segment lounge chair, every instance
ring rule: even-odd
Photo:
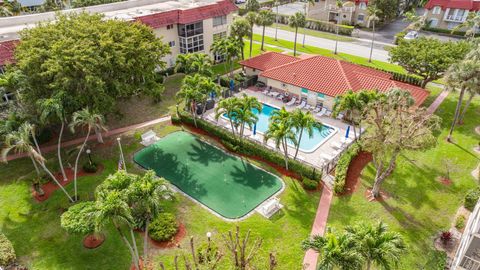
[[[334,156],[327,154],[323,153],[325,154],[321,154],[320,157],[324,160],[325,160],[326,163],[331,162],[334,158]]]
[[[339,120],[343,120],[344,116],[344,114],[340,113],[339,113],[336,118]]]
[[[332,115],[332,111],[328,110],[327,110],[325,114],[325,115],[329,117],[330,116]]]
[[[324,115],[326,115],[324,114],[328,111],[327,110],[326,108],[322,108],[320,112],[316,114],[316,115],[320,117]]]
[[[347,145],[351,143],[353,140],[349,138],[342,137],[341,141],[343,144],[347,144]]]
[[[322,107],[319,106],[315,107],[316,108],[312,111],[315,113],[316,113],[320,112],[321,108]]]
[[[313,107],[309,104],[305,104],[307,105],[302,109],[309,110]]]
[[[337,149],[342,149],[344,145],[345,144],[337,141],[335,141],[331,143],[332,148]]]
[[[294,97],[287,103],[285,104],[288,106],[292,106],[296,101],[296,97]]]
[[[300,105],[299,105],[295,108],[299,109],[303,109],[306,105],[306,102],[307,101],[303,100]]]
[[[262,94],[267,95],[269,94],[269,90],[268,89],[264,89],[266,90],[262,91]]]
[[[277,96],[276,99],[281,100],[285,97],[283,96],[285,95],[281,94]]]
[[[154,143],[160,139],[157,137],[155,132],[151,130],[150,130],[145,133],[141,135],[141,140],[142,138],[141,144],[145,146],[148,146]]]

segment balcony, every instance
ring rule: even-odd
[[[339,13],[340,12],[346,13],[349,12],[354,12],[355,7],[344,7],[340,8],[335,5],[330,4],[329,6],[328,4],[328,10],[331,12]]]
[[[444,20],[446,21],[459,22],[464,22],[464,16],[447,15]]]

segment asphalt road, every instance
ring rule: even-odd
[[[338,42],[338,51],[344,53],[355,55],[363,57],[368,58],[370,53],[370,41],[360,39],[353,42]],[[307,35],[306,38],[305,44],[316,47],[322,48],[329,49],[333,51],[335,46],[335,41],[333,40],[322,38]],[[388,52],[382,48],[387,44],[380,43],[375,45],[373,50],[372,59],[381,61],[388,62]],[[292,32],[283,30],[278,30],[278,38],[283,40],[294,41],[294,35]],[[266,28],[265,35],[271,37],[275,37],[275,28]],[[262,30],[259,26],[254,28],[254,33],[261,34]],[[303,34],[299,33],[297,42],[301,43],[303,40]]]

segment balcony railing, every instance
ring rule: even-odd
[[[446,19],[445,20],[453,21],[458,22],[462,22],[464,21],[464,17],[462,16],[447,15]]]
[[[479,270],[480,268],[480,263],[477,261],[470,258],[466,256],[465,256],[460,266],[465,269],[468,270]]]

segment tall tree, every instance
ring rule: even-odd
[[[374,4],[372,5],[368,5],[367,10],[368,17],[367,17],[369,24],[372,23],[372,39],[369,57],[369,62],[373,61],[372,60],[373,49],[374,45],[375,37],[375,24],[380,18],[378,17],[382,14],[382,10],[381,10]]]
[[[365,150],[371,152],[373,156],[373,162],[376,172],[372,194],[375,198],[380,195],[380,188],[385,179],[393,172],[398,155],[405,151],[423,151],[436,145],[436,138],[433,133],[440,128],[440,120],[437,116],[427,113],[426,108],[421,107],[413,109],[414,101],[410,92],[394,88],[389,91],[386,99],[372,103],[368,106],[364,121],[367,132],[362,138],[362,145]]]
[[[197,126],[196,119],[196,114],[197,104],[202,98],[202,93],[197,86],[202,78],[201,74],[196,74],[194,75],[188,75],[183,79],[182,84],[180,90],[176,94],[177,103],[184,102],[185,106],[192,115],[194,122],[195,126]]]
[[[236,117],[240,108],[240,101],[238,97],[231,97],[226,99],[222,99],[218,104],[215,109],[215,119],[219,119],[222,115],[226,114],[226,115],[229,120],[231,127],[233,135],[235,136],[236,132],[236,130],[239,124],[239,120]]]
[[[95,113],[88,108],[83,109],[83,110],[73,113],[72,120],[70,124],[70,128],[74,133],[76,128],[87,128],[87,133],[83,142],[79,150],[75,160],[74,169],[74,192],[75,200],[79,199],[78,198],[77,189],[77,183],[78,165],[80,157],[83,152],[90,135],[92,129],[99,133],[103,130],[107,130],[104,125],[105,121],[103,116],[99,114]]]
[[[20,126],[18,130],[10,133],[6,135],[4,142],[5,146],[2,151],[2,157],[5,162],[7,162],[7,157],[10,152],[13,151],[17,153],[27,153],[31,160],[36,170],[37,168],[37,162],[42,168],[64,193],[71,202],[75,202],[69,194],[58,181],[55,177],[47,167],[45,158],[32,146],[30,139],[32,132],[32,126],[27,121]]]
[[[270,123],[268,129],[264,135],[264,141],[266,142],[271,139],[273,140],[277,149],[281,147],[284,153],[285,164],[285,168],[288,170],[289,169],[288,164],[288,141],[292,142],[294,146],[297,146],[297,141],[296,134],[292,125],[291,117],[291,113],[286,111],[284,107],[280,110],[274,111],[270,119]]]
[[[197,86],[199,91],[201,95],[201,97],[200,101],[201,101],[203,106],[201,118],[203,119],[205,112],[207,107],[206,104],[208,100],[213,98],[213,96],[219,96],[221,93],[221,86],[214,82],[212,78],[210,77],[206,77],[202,76],[199,81],[199,83]]]
[[[322,124],[316,121],[315,117],[309,112],[304,112],[299,109],[297,109],[292,112],[291,117],[292,126],[296,129],[297,139],[296,152],[295,150],[294,160],[296,159],[299,151],[300,145],[302,138],[304,132],[307,132],[308,137],[312,138],[314,133],[314,129],[322,129]]]
[[[222,55],[225,57],[225,69],[229,68],[229,75],[232,80],[234,76],[235,59],[236,61],[241,55],[241,45],[238,40],[232,37],[226,37],[224,38],[218,39],[214,41],[211,47],[211,52],[215,54]]]
[[[338,46],[339,32],[339,25],[340,23],[338,19],[336,20],[335,29],[336,38],[335,41],[335,45],[334,54],[337,54],[338,50]],[[343,2],[341,0],[337,0],[336,3],[336,7],[339,11],[340,10],[343,8]]]
[[[239,106],[240,116],[239,120],[241,124],[240,137],[242,137],[244,133],[245,125],[246,123],[252,130],[252,126],[258,121],[258,117],[253,113],[253,109],[259,112],[261,112],[263,107],[261,102],[255,97],[249,96],[245,94],[243,94],[241,99],[239,99]]]
[[[466,20],[452,29],[452,33],[465,29],[465,36],[469,41],[473,41],[474,40],[480,26],[480,13],[476,12],[470,12],[468,15]]]
[[[296,56],[297,47],[297,43],[298,29],[304,27],[306,23],[306,20],[305,15],[300,12],[298,12],[289,17],[289,26],[293,28],[295,28],[294,50],[294,56]]]
[[[150,222],[162,211],[162,202],[167,198],[172,198],[173,195],[167,185],[166,181],[162,178],[157,178],[154,171],[148,171],[145,175],[132,182],[129,187],[127,193],[129,204],[142,219],[145,223],[144,246],[143,257],[144,265],[148,263],[148,230]]]
[[[379,19],[384,24],[388,23],[394,19],[397,18],[399,11],[399,1],[397,0],[375,0],[374,4],[381,12]]]
[[[204,76],[211,77],[213,74],[211,67],[212,67],[212,61],[209,55],[204,53],[190,53],[186,54],[179,54],[176,59],[175,72],[182,72],[188,75],[189,74],[198,73]]]
[[[434,38],[420,37],[414,40],[402,40],[397,46],[392,48],[389,52],[391,62],[399,64],[409,72],[423,78],[422,89],[426,86],[428,82],[435,80],[443,76],[446,70],[453,64],[461,60],[470,51],[471,46],[468,42],[462,41],[452,41],[444,42]]]
[[[249,33],[250,37],[249,52],[249,58],[253,57],[252,56],[253,40],[253,28],[255,25],[257,21],[257,13],[253,11],[249,11],[245,16],[245,19],[248,23],[250,27],[250,31]]]
[[[54,121],[59,121],[61,126],[58,137],[57,148],[57,156],[63,178],[64,182],[68,180],[65,172],[61,155],[61,144],[64,130],[66,122],[66,117],[64,108],[60,98],[50,98],[44,99],[39,101],[39,107],[41,110],[41,114],[40,118],[43,123],[46,123],[54,118]]]
[[[151,89],[159,86],[156,70],[165,67],[165,63],[161,59],[169,52],[169,48],[156,37],[151,28],[145,25],[113,19],[106,19],[102,14],[74,13],[58,14],[55,19],[21,31],[20,36],[21,41],[15,49],[16,65],[6,72],[20,72],[18,86],[23,89],[20,102],[36,107],[36,101],[57,96],[61,92],[65,93],[63,102],[66,116],[70,117],[73,112],[89,107],[93,110],[103,114],[114,110],[117,100],[142,93],[150,93]]]
[[[406,21],[410,23],[407,28],[410,30],[419,31],[428,24],[426,17],[427,16],[421,15],[423,16],[416,15],[415,11],[408,11],[410,12],[406,12],[405,15],[404,21]]]
[[[245,4],[245,9],[248,11],[256,12],[260,9],[260,5],[258,1],[259,0],[247,0]]]
[[[241,48],[241,59],[243,60],[245,59],[244,50],[245,46],[244,37],[246,36],[250,37],[251,35],[251,28],[249,23],[246,19],[242,18],[236,18],[232,23],[230,27],[230,36],[237,40],[237,43],[240,44]]]
[[[346,234],[338,234],[334,231],[328,230],[324,236],[316,235],[309,239],[303,241],[302,246],[304,250],[312,249],[320,254],[320,260],[318,263],[319,269],[334,270],[332,269],[353,270],[362,269],[363,263],[363,258],[356,248],[356,244],[353,238]]]
[[[262,27],[262,38],[261,49],[263,52],[264,48],[264,44],[265,30],[266,26],[271,26],[273,23],[275,19],[275,15],[270,11],[272,10],[261,10],[258,13],[256,20],[256,24]]]
[[[371,270],[372,264],[375,265],[380,269],[392,269],[392,266],[397,266],[401,259],[406,249],[403,239],[399,233],[388,231],[387,225],[382,222],[377,223],[379,224],[373,225],[365,223],[361,223],[346,227],[345,230],[349,236],[357,244],[357,249],[365,260],[366,262],[366,269]]]

